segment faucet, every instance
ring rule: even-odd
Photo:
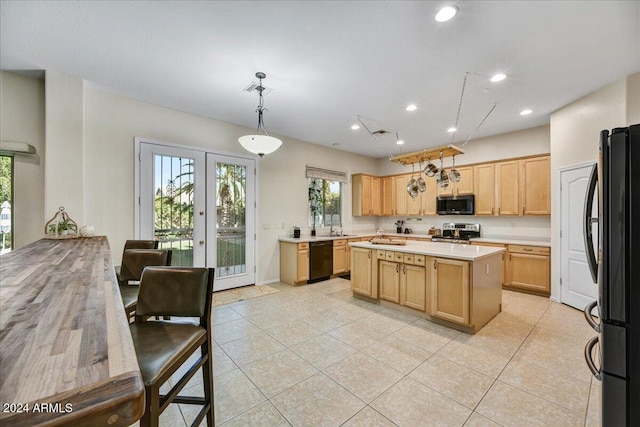
[[[330,225],[330,236],[332,236],[334,235],[333,228],[334,216],[337,216],[340,223],[340,229],[342,229],[341,218],[339,214],[333,214],[332,216],[331,214]],[[343,233],[338,234],[337,231],[335,235],[340,235]],[[342,233],[342,230],[341,231]]]

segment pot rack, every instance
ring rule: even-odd
[[[405,165],[410,165],[428,162],[430,160],[440,159],[440,157],[444,158],[462,154],[464,154],[464,151],[454,145],[450,144],[447,145],[418,151],[401,155],[391,157],[390,161],[396,162]]]

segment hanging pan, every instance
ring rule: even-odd
[[[448,174],[449,180],[455,183],[459,183],[461,176],[459,172],[455,167],[455,154],[453,157],[453,164],[452,168],[449,172]]]

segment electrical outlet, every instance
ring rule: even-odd
[[[270,229],[271,229],[271,224],[263,224],[263,229],[267,230]]]
[[[281,224],[281,229],[284,229],[285,228],[285,224],[283,221]]]

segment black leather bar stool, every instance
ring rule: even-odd
[[[124,256],[124,251],[131,249],[157,249],[158,247],[159,241],[155,240],[126,240],[123,251],[123,258]],[[116,276],[118,281],[120,281],[120,274],[121,266],[115,266],[115,270]]]
[[[198,426],[206,415],[208,427],[214,427],[214,410],[212,368],[212,352],[211,313],[214,272],[214,268],[160,267],[146,267],[142,275],[135,320],[130,326],[137,357],[145,387],[145,412],[140,421],[140,427],[157,427],[160,415],[170,403],[193,404],[204,405],[191,426]],[[200,348],[200,357],[166,395],[160,395],[160,387]],[[180,396],[177,395],[200,368],[202,368],[204,391],[204,398]],[[145,320],[152,316],[196,317],[200,320],[197,324],[184,322]]]
[[[128,282],[139,282],[144,268],[148,266],[169,266],[171,263],[172,250],[146,249],[128,249],[124,251],[120,274],[118,279],[120,292],[127,317],[131,318],[136,308],[136,303],[138,296],[139,288],[138,284],[131,284]]]

